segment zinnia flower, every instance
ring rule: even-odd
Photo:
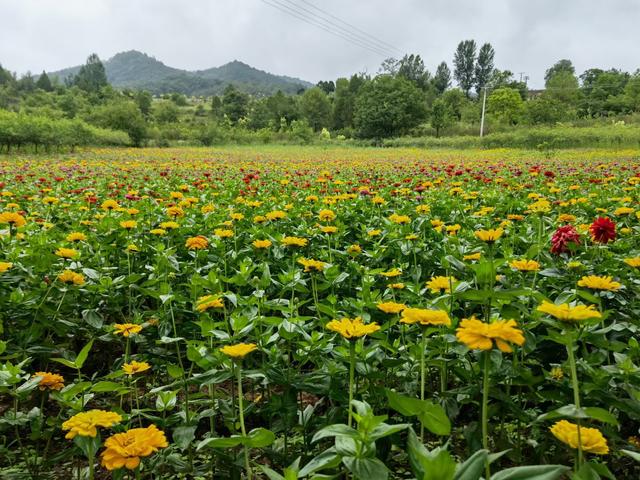
[[[630,258],[624,259],[624,262],[628,265],[634,268],[636,268],[640,267],[640,257],[633,257],[635,258]]]
[[[336,217],[336,215],[332,210],[324,209],[319,212],[318,217],[321,221],[325,222],[329,222],[333,221]]]
[[[602,243],[606,244],[610,241],[614,241],[616,237],[616,224],[607,218],[599,217],[593,222],[589,228],[590,234],[591,232],[591,237],[594,242]]]
[[[17,213],[13,212],[2,212],[0,215],[0,223],[6,223],[17,228],[26,225],[26,219],[21,215]]]
[[[557,254],[564,253],[569,251],[569,245],[572,244],[576,246],[580,244],[580,235],[572,225],[564,225],[559,227],[553,235],[551,241],[552,246],[551,249],[551,253]]]
[[[511,266],[511,267],[519,271],[538,271],[540,267],[539,262],[532,260],[523,259],[521,260],[514,260],[508,264]]]
[[[7,271],[13,267],[13,263],[7,262],[0,262],[0,273],[3,273]]]
[[[473,233],[478,239],[487,243],[492,243],[496,241],[503,235],[504,231],[502,228],[496,228],[498,229],[479,230]]]
[[[38,385],[40,390],[46,390],[44,389],[55,390],[61,390],[64,386],[64,379],[61,375],[48,372],[40,372],[36,372],[33,376],[42,377]]]
[[[603,276],[592,275],[588,276],[583,276],[578,282],[578,286],[585,287],[596,290],[602,290],[613,291],[617,290],[621,287],[621,283],[613,281],[612,276]]]
[[[298,263],[304,266],[304,272],[322,272],[327,264],[321,261],[311,259],[299,258]]]
[[[209,243],[206,237],[200,235],[195,237],[191,237],[186,240],[185,245],[189,250],[199,250],[208,248]]]
[[[401,323],[410,324],[418,323],[423,326],[430,325],[440,325],[449,326],[451,325],[451,321],[446,311],[440,310],[413,308],[407,308],[402,311],[402,316],[400,320]]]
[[[556,305],[545,300],[537,309],[537,311],[549,314],[559,320],[567,322],[574,322],[602,317],[601,313],[596,310],[594,305],[584,306],[586,305],[580,305],[572,306],[567,303]]]
[[[125,221],[121,221],[120,224],[121,228],[125,229],[126,230],[130,230],[136,227],[137,226],[137,222],[133,220],[127,220]]]
[[[377,304],[377,308],[385,313],[396,314],[407,308],[405,304],[402,304],[394,302],[382,302]]]
[[[266,249],[272,246],[272,242],[269,240],[253,240],[252,245],[257,249]]]
[[[58,280],[64,283],[71,283],[75,285],[80,286],[85,283],[85,277],[81,274],[74,272],[70,270],[66,270],[58,275]]]
[[[437,293],[444,292],[449,293],[451,290],[451,285],[457,281],[454,277],[434,276],[426,283],[426,287],[429,288],[432,293]]]
[[[242,359],[248,354],[254,351],[258,348],[256,344],[250,343],[238,343],[240,344],[225,346],[219,349],[221,352],[230,357],[236,359]]]
[[[85,437],[96,437],[97,433],[97,427],[101,427],[108,428],[122,421],[122,418],[118,413],[94,409],[84,412],[78,413],[62,424],[62,430],[70,430],[64,437],[68,439],[72,439],[79,435]]]
[[[233,230],[227,229],[218,228],[214,230],[214,234],[220,238],[229,238],[233,237]]]
[[[78,256],[79,252],[77,250],[66,248],[59,248],[55,251],[55,255],[59,256],[59,257],[68,259],[72,259]]]
[[[507,353],[512,352],[512,348],[510,344],[523,345],[525,340],[522,331],[517,328],[517,323],[513,320],[498,320],[491,323],[485,323],[473,317],[469,319],[464,319],[460,322],[460,326],[456,330],[456,336],[458,340],[466,345],[471,349],[482,350],[489,350],[493,348],[494,342],[501,351]]]
[[[102,461],[102,465],[110,471],[124,467],[129,470],[134,470],[139,466],[141,457],[146,457],[162,448],[166,448],[168,445],[164,432],[160,430],[153,424],[148,427],[131,429],[123,433],[114,434],[105,441],[105,450],[101,453]]]
[[[602,455],[608,454],[609,450],[607,442],[605,438],[599,430],[595,428],[582,427],[565,420],[560,420],[553,425],[550,429],[551,433],[558,439],[572,448],[577,449],[581,447],[582,451],[595,454]],[[578,438],[578,429],[580,434]]]
[[[68,234],[66,238],[67,241],[72,242],[86,241],[87,240],[87,236],[83,233],[79,232],[73,232],[69,234]]]
[[[216,296],[212,295],[206,295],[198,298],[196,305],[196,310],[199,312],[204,312],[212,308],[224,308],[224,304],[222,299]]]
[[[346,339],[355,339],[375,332],[380,330],[380,326],[374,322],[367,324],[363,324],[361,317],[357,317],[353,319],[345,318],[338,320],[335,319],[326,324],[326,328],[338,333]]]
[[[134,360],[129,363],[123,363],[122,370],[128,375],[132,375],[143,372],[150,369],[152,367],[146,362],[139,362]]]
[[[132,335],[138,334],[142,330],[142,326],[137,324],[129,323],[122,324],[115,324],[114,327],[115,331],[113,332],[117,335],[121,335],[125,337]]]
[[[282,244],[286,246],[295,247],[304,247],[308,244],[308,240],[304,238],[294,237],[285,236],[282,240]]]

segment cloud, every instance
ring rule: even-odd
[[[273,73],[295,76],[312,81],[335,78],[363,71],[375,73],[385,57],[295,18],[268,4],[292,5],[320,14],[311,4],[328,12],[404,52],[419,53],[432,71],[441,60],[451,62],[456,45],[461,39],[473,38],[479,44],[489,41],[496,49],[496,66],[529,76],[532,87],[541,87],[545,69],[562,57],[572,59],[578,72],[593,67],[617,67],[631,72],[640,67],[635,45],[640,44],[640,31],[635,24],[640,16],[640,2],[633,0],[613,0],[605,4],[594,0],[494,0],[487,2],[472,0],[371,0],[367,1],[319,0],[114,0],[0,0],[0,63],[17,72],[53,70],[81,63],[94,51],[105,59],[120,51],[136,49],[154,56],[170,66],[187,69],[204,69],[237,59]]]

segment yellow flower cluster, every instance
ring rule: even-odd
[[[225,346],[219,349],[221,352],[230,357],[236,359],[242,359],[248,354],[256,350],[257,350],[257,345],[252,343],[238,343],[240,344]]]
[[[442,310],[438,310],[414,308],[405,308],[402,312],[402,316],[400,320],[401,323],[409,324],[413,324],[417,323],[424,326],[431,325],[436,325],[451,326],[451,321],[447,312]]]
[[[473,317],[461,320],[459,327],[456,330],[456,336],[458,340],[466,345],[471,349],[480,350],[489,350],[493,348],[494,344],[503,352],[507,353],[512,352],[512,348],[510,344],[523,345],[525,340],[522,331],[517,328],[517,323],[513,320],[499,320],[489,323],[485,323]]]
[[[335,319],[326,324],[326,328],[330,330],[338,333],[346,339],[355,339],[375,332],[380,330],[380,326],[374,322],[368,324],[364,324],[359,316],[353,319],[345,318],[338,320]]]
[[[551,433],[558,439],[572,448],[577,449],[581,447],[582,451],[600,455],[605,455],[609,453],[609,448],[606,439],[598,429],[579,426],[566,420],[560,420],[553,425],[550,429]]]
[[[105,449],[101,454],[101,464],[109,471],[115,470],[124,467],[129,470],[134,470],[140,465],[141,457],[147,457],[162,448],[166,448],[168,444],[165,434],[154,425],[148,427],[131,429],[123,433],[119,433],[111,436],[105,442]]]
[[[590,319],[601,318],[601,313],[596,310],[594,305],[585,306],[583,305],[570,306],[572,305],[565,303],[558,305],[545,301],[536,310],[540,312],[549,314],[559,320],[567,322],[577,322]]]
[[[212,295],[206,295],[198,298],[196,305],[196,310],[199,312],[204,312],[210,309],[215,308],[224,308],[223,300],[219,297]]]
[[[79,435],[85,437],[96,437],[97,433],[97,427],[108,428],[122,421],[122,418],[119,414],[102,410],[94,409],[85,412],[81,412],[75,415],[63,423],[62,429],[69,432],[64,437],[68,439],[72,439]]]

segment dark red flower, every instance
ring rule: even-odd
[[[557,254],[564,253],[569,251],[569,244],[572,243],[577,246],[580,242],[580,235],[572,225],[564,225],[559,227],[553,235],[551,241],[552,246],[551,249],[551,253]]]
[[[607,218],[599,217],[594,221],[590,227],[591,236],[594,242],[603,243],[607,243],[610,241],[614,241],[616,237],[616,226],[614,222]]]

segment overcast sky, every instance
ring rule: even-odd
[[[234,59],[273,73],[293,76],[314,82],[364,71],[374,74],[385,57],[403,52],[420,53],[431,72],[443,59],[451,65],[454,50],[459,40],[473,38],[479,44],[489,41],[496,49],[495,67],[529,75],[532,88],[542,86],[545,69],[562,57],[571,59],[579,73],[589,67],[616,68],[633,71],[640,67],[640,0],[358,0],[0,0],[0,64],[18,73],[48,71],[83,63],[89,53],[96,52],[104,60],[121,51],[135,49],[149,54],[173,67],[192,70],[218,66]],[[324,27],[335,32],[337,24],[347,30],[348,41],[264,3],[299,6],[298,16],[323,16],[313,5],[353,26],[342,24],[332,17],[325,17]],[[373,45],[371,37],[386,43]]]

